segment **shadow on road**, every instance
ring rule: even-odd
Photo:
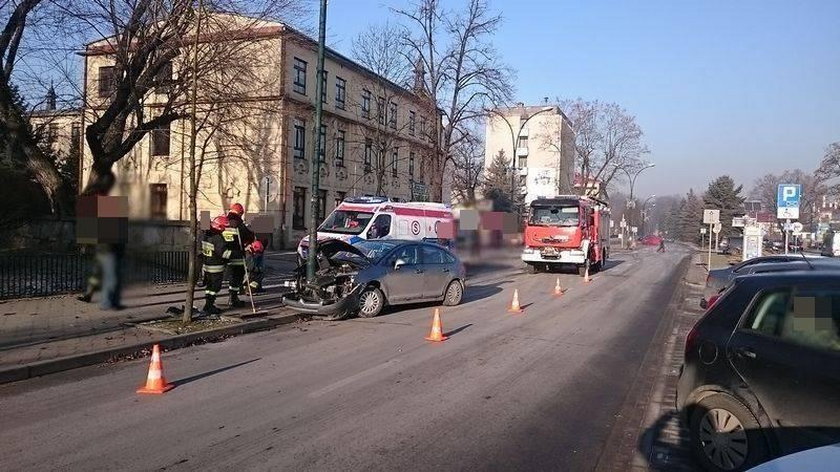
[[[176,380],[172,382],[176,387],[214,375],[232,369],[261,360],[261,358],[258,358],[242,362],[228,366],[206,372],[182,379]]]
[[[512,282],[509,280],[508,280],[480,285],[468,285],[465,292],[461,303],[462,305],[485,299],[501,292],[504,289],[500,286]]]
[[[474,324],[470,323],[460,327],[444,333],[444,336],[450,337],[451,336],[457,334],[473,325]]]
[[[743,429],[723,426],[717,427],[703,418],[720,418],[720,411],[697,405],[690,411],[691,419],[676,410],[672,410],[664,414],[638,438],[637,450],[647,461],[649,469],[659,471],[691,471],[718,470],[710,466],[715,465],[724,470],[743,471],[782,456],[823,446],[836,445],[840,442],[840,427],[788,427],[764,428],[751,419],[744,419]],[[717,433],[715,442],[709,437],[702,447],[699,440],[695,443],[690,434],[692,428],[707,431],[718,429],[728,432]],[[688,426],[687,421],[695,426]]]

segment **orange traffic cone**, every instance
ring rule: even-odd
[[[588,266],[585,270],[584,279],[584,283],[589,283],[593,280],[590,279],[589,273],[589,269]]]
[[[558,296],[558,297],[563,295],[563,292],[560,281],[560,280],[559,276],[556,280],[556,283],[554,289],[554,296]]]
[[[137,390],[137,393],[148,394],[162,394],[176,387],[172,384],[167,383],[164,377],[160,353],[159,344],[154,344],[146,384]]]
[[[518,289],[515,289],[511,305],[508,310],[508,312],[515,313],[520,313],[523,311],[521,307],[519,302]]]
[[[430,333],[425,339],[429,341],[440,342],[449,338],[443,335],[442,326],[439,309],[436,308],[434,312],[433,321]]]

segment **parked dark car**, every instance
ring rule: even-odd
[[[813,270],[756,274],[737,278],[694,327],[686,338],[685,357],[677,389],[677,404],[688,424],[691,448],[700,464],[708,471],[740,471],[775,457],[840,441],[840,270],[817,269]]]
[[[819,264],[835,264],[839,261],[812,255],[792,254],[790,255],[772,255],[753,258],[724,268],[710,270],[707,276],[704,295],[700,303],[701,307],[705,309],[707,304],[711,297],[717,294],[731,282],[736,277],[762,271],[799,270],[810,269],[804,258],[808,257],[807,262]],[[782,264],[789,262],[798,262],[802,264],[785,267],[777,265],[763,270],[759,267],[768,264]]]
[[[386,305],[433,301],[441,301],[446,305],[457,305],[461,302],[465,287],[465,268],[459,259],[447,249],[437,244],[416,241],[379,239],[360,241],[352,245],[335,239],[318,242],[316,278],[311,283],[306,280],[306,265],[300,265],[296,270],[295,290],[291,294],[284,296],[284,303],[296,311],[323,316],[333,319],[342,319],[354,314],[363,317],[373,317],[379,315]]]

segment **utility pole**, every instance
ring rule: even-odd
[[[196,149],[196,142],[197,86],[198,50],[201,31],[201,22],[203,10],[203,0],[199,0],[198,7],[197,21],[195,33],[192,70],[191,108],[190,131],[189,174],[190,193],[189,198],[190,236],[188,256],[187,291],[182,322],[186,324],[191,323],[194,299],[197,251],[196,250],[198,231],[197,198]]]
[[[307,263],[307,280],[311,282],[315,276],[315,256],[317,248],[318,199],[319,189],[320,151],[323,146],[321,132],[323,107],[324,77],[325,36],[327,8],[327,0],[320,0],[320,9],[318,51],[316,83],[315,110],[315,127],[316,145],[312,156],[311,175],[311,203],[309,223],[309,239]]]

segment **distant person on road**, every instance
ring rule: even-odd
[[[664,238],[660,238],[659,246],[657,250],[657,252],[665,252],[665,240]]]

